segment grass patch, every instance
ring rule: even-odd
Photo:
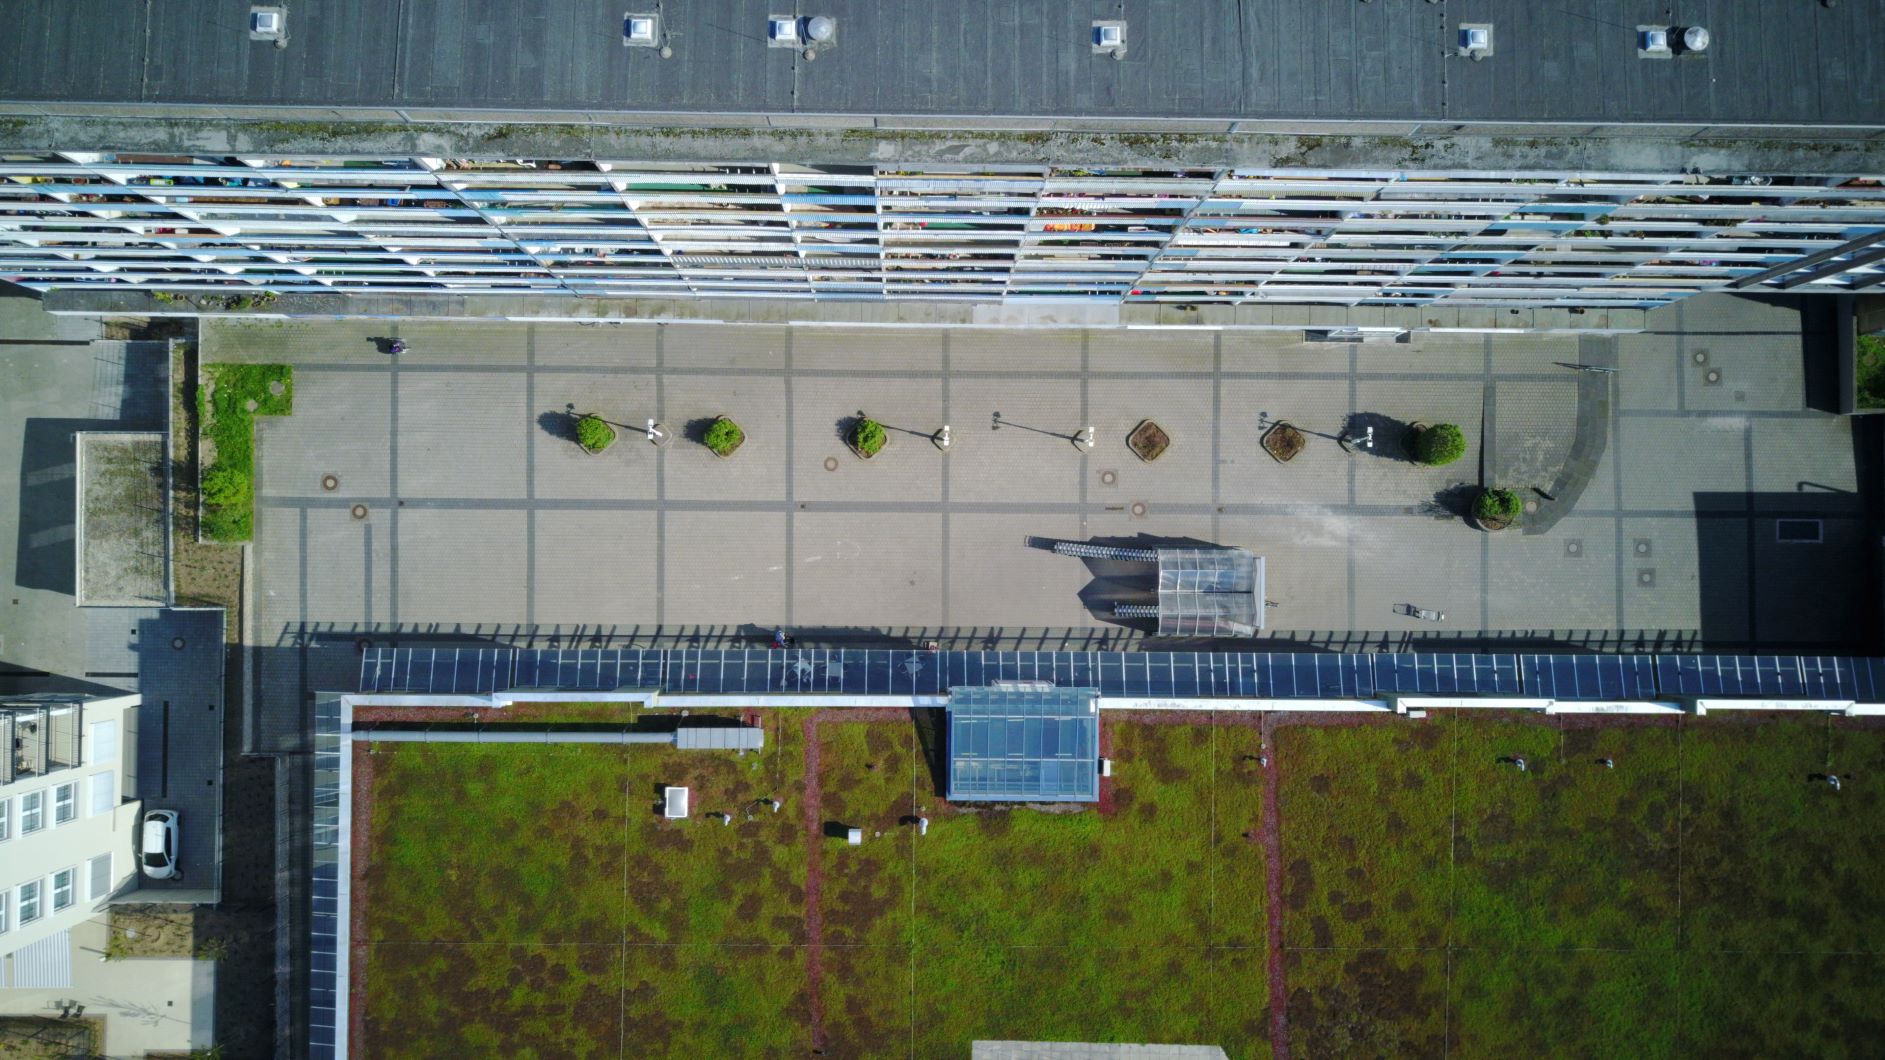
[[[1449,998],[1451,1051],[1461,1056],[1573,1056],[1650,1058],[1676,1055],[1677,963],[1668,953],[1647,952],[1468,950],[1454,954]]]
[[[203,510],[200,529],[206,539],[227,542],[248,541],[253,535],[254,503],[254,417],[268,415],[289,415],[292,411],[292,367],[287,365],[226,363],[202,366],[198,397],[198,411],[203,436],[213,450],[202,473]]]

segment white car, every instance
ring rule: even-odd
[[[169,879],[182,877],[179,865],[179,815],[175,810],[150,810],[144,815],[140,846],[140,865],[145,876],[154,879]]]

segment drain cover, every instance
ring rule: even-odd
[[[834,457],[827,457],[823,463],[824,468],[829,472],[834,472],[838,469],[839,461]]]
[[[362,504],[355,504],[350,510],[352,517],[356,520],[362,520],[366,518],[368,514],[368,509],[366,505]]]
[[[1640,539],[1633,539],[1633,551],[1636,556],[1647,557],[1652,554],[1652,545],[1650,539]]]
[[[321,479],[321,488],[325,491],[331,492],[337,490],[339,483],[338,477],[332,474],[324,474]]]
[[[1653,587],[1655,584],[1655,568],[1640,568],[1637,572],[1637,581],[1640,586],[1647,587]]]
[[[1148,507],[1146,503],[1142,501],[1135,501],[1130,504],[1129,509],[1130,514],[1136,518],[1142,518],[1148,513]]]
[[[1569,557],[1580,557],[1583,553],[1583,547],[1580,539],[1568,539],[1565,543],[1565,554]]]
[[[1704,381],[1706,386],[1718,386],[1722,382],[1723,375],[1720,369],[1709,369],[1704,374]]]
[[[1692,356],[1693,362],[1698,365],[1704,365],[1708,363],[1709,359],[1709,351],[1706,349],[1697,349]]]
[[[187,644],[183,637],[174,637],[171,642],[172,648],[176,650],[183,650]]]
[[[1118,472],[1114,469],[1104,469],[1099,472],[1099,480],[1102,485],[1109,487],[1116,486],[1118,479]]]

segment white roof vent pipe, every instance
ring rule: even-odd
[[[835,21],[827,16],[813,16],[805,21],[805,37],[814,44],[824,44],[832,42],[835,38],[836,26]]]
[[[1701,26],[1692,26],[1685,29],[1682,34],[1682,42],[1685,50],[1691,52],[1704,52],[1709,45],[1711,38],[1709,31]]]

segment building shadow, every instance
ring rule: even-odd
[[[918,745],[918,749],[929,775],[932,795],[939,799],[946,797],[948,772],[947,755],[947,711],[940,708],[917,708],[910,711]]]
[[[1844,490],[1802,480],[1793,491],[1697,492],[1693,534],[1699,618],[1699,650],[1720,653],[1877,654],[1885,627],[1882,603],[1885,578],[1876,544],[1885,525],[1880,513],[1878,444],[1879,424],[1861,423],[1854,430],[1855,468],[1860,491]],[[1657,540],[1626,534],[1622,545],[1623,585],[1647,592],[1672,572],[1662,565]]]
[[[19,477],[19,514],[16,549],[16,584],[23,588],[45,590],[76,597],[76,521],[77,499],[76,437],[77,432],[115,430],[123,426],[119,420],[30,418],[25,421]]]

